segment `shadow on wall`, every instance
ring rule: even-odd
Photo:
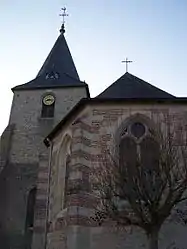
[[[12,125],[8,125],[2,134],[0,138],[0,174],[2,170],[6,164],[8,160],[10,148],[11,142],[12,137],[15,126],[14,124],[10,124]]]
[[[1,223],[0,224],[0,247],[3,249],[9,249],[8,238],[5,231],[4,230]]]

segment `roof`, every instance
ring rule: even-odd
[[[174,98],[176,97],[154,86],[147,82],[146,82],[139,78],[129,73],[125,73],[124,75],[117,80],[100,94],[95,98],[111,98],[116,99],[120,98],[131,99],[135,98],[139,99],[148,98]]]
[[[84,82],[80,81],[77,71],[70,52],[65,38],[64,36],[64,32],[61,32],[51,51],[48,56],[40,70],[35,79],[25,84],[14,87],[12,90],[18,90],[44,88],[64,87],[75,86],[83,86],[88,85]]]
[[[57,79],[45,79],[41,76],[34,79],[29,82],[25,83],[26,84],[15,86],[17,87],[12,88],[13,92],[15,90],[30,90],[46,88],[52,88],[77,87],[87,87],[88,89],[88,85],[85,82],[79,81],[71,77],[65,73],[62,76]]]
[[[173,98],[130,98],[115,98],[117,99],[111,98],[84,98],[79,101],[71,110],[54,128],[48,135],[44,140],[44,142],[46,146],[50,146],[49,140],[50,142],[62,128],[66,123],[74,117],[79,111],[83,110],[85,106],[89,105],[104,104],[110,105],[121,104],[137,104],[141,105],[150,104],[170,104],[168,105],[173,104],[179,105],[177,104],[183,104],[187,105],[187,98],[185,97],[177,97]]]

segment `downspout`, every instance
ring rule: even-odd
[[[49,208],[50,192],[50,184],[51,174],[52,164],[51,166],[52,158],[53,144],[48,138],[47,140],[47,147],[50,147],[49,161],[48,170],[49,174],[48,175],[48,181],[47,196],[46,212],[46,216],[45,231],[44,245],[44,249],[48,248],[47,247],[47,238],[48,228],[48,224]]]

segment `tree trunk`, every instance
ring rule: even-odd
[[[147,248],[152,249],[158,249],[158,237],[159,229],[154,229],[151,231],[152,232],[148,234],[149,247]]]

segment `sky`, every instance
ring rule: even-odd
[[[94,97],[125,73],[125,64],[120,62],[127,57],[134,62],[129,65],[129,72],[170,93],[180,97],[187,96],[187,82],[186,78],[187,62],[187,34],[186,30],[187,24],[187,0],[88,0],[34,0],[30,1],[26,0],[0,0],[0,90],[1,94],[0,103],[0,113],[1,117],[0,128],[0,135],[8,124],[13,94],[11,91],[11,87],[25,83],[35,78],[43,63],[59,35],[59,31],[62,21],[60,15],[60,9],[65,6],[69,15],[66,19],[66,38],[78,72],[81,80],[85,80],[89,85],[91,96]]]

